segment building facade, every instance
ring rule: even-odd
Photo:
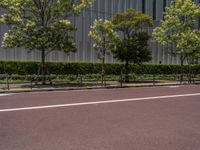
[[[165,7],[170,5],[170,0],[96,0],[92,8],[86,10],[82,12],[82,13],[79,17],[75,17],[71,18],[72,22],[77,26],[77,30],[74,34],[74,39],[76,43],[78,51],[69,55],[68,55],[63,52],[54,51],[47,56],[47,61],[68,61],[91,62],[96,62],[98,61],[95,50],[92,47],[92,40],[88,37],[88,33],[92,24],[95,19],[108,19],[112,17],[116,13],[125,11],[129,8],[133,8],[151,16],[152,16],[154,23],[154,27],[158,26],[161,19],[163,19],[163,11]],[[40,60],[40,54],[37,50],[30,53],[23,49],[18,48],[14,49],[4,49],[0,48],[0,60],[30,60],[28,61]],[[154,42],[150,42],[149,46],[152,52],[152,59],[151,63],[157,64],[162,62],[164,64],[176,64],[180,62],[177,58],[173,57],[168,53],[164,49],[162,46]],[[0,43],[2,40],[3,34],[10,28],[6,26],[0,26],[0,38],[1,36]],[[107,62],[116,62],[110,54],[107,58]],[[149,29],[148,33],[152,33],[152,29]],[[0,8],[0,13],[3,13],[1,9]]]

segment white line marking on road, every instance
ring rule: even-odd
[[[166,87],[173,88],[179,88],[181,86],[168,86]]]
[[[0,98],[2,96],[8,96],[13,94],[0,94]]]
[[[112,103],[127,102],[134,101],[147,100],[164,99],[169,98],[186,97],[196,96],[200,96],[200,93],[192,93],[194,94],[189,94],[175,95],[161,96],[151,97],[137,98],[129,99],[113,100],[101,101],[87,102],[77,103],[65,104],[51,105],[43,106],[27,107],[20,108],[4,109],[0,109],[0,112],[10,112],[15,111],[32,110],[42,109],[53,108],[57,108],[64,107],[77,106],[88,105],[101,104]]]

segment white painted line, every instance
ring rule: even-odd
[[[166,87],[173,88],[179,88],[181,86],[168,86]]]
[[[144,100],[148,100],[163,99],[170,98],[185,97],[200,96],[200,93],[194,93],[192,94],[173,95],[163,96],[150,97],[138,98],[128,99],[114,100],[100,101],[88,102],[76,103],[66,104],[50,105],[44,106],[28,107],[21,108],[5,109],[0,109],[0,112],[10,112],[15,111],[32,110],[43,109],[52,108],[69,107],[74,106],[91,105],[98,104],[115,103],[124,102],[137,101]]]
[[[12,94],[0,94],[0,98],[1,96],[5,96],[14,95]]]

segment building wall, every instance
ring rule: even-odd
[[[51,53],[47,56],[47,61],[78,61],[96,62],[98,61],[95,50],[93,50],[92,46],[92,42],[88,35],[90,27],[95,19],[108,19],[112,17],[116,13],[125,11],[128,8],[133,8],[142,11],[151,16],[154,17],[154,26],[156,27],[159,23],[163,16],[163,11],[164,1],[166,1],[166,3],[169,7],[171,0],[100,0],[96,0],[92,8],[86,10],[78,17],[72,17],[71,19],[74,23],[78,29],[74,34],[74,38],[78,48],[77,52],[69,55],[65,54],[66,53],[56,51]],[[40,52],[36,51],[29,53],[25,50],[19,48],[13,49],[4,49],[0,48],[0,60],[40,60]],[[149,63],[154,63],[156,64],[160,62],[167,64],[174,63],[178,63],[178,59],[170,56],[164,49],[162,46],[156,43],[150,42],[150,47],[152,54],[153,60]],[[7,26],[0,26],[0,38],[1,36],[0,43],[2,40],[3,34],[10,28]],[[116,62],[111,55],[107,57],[107,62]],[[145,7],[141,2],[145,1]],[[149,33],[151,33],[153,29],[149,29]],[[0,9],[1,15],[4,11]],[[156,12],[155,16],[152,12]]]

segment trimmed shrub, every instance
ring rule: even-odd
[[[61,75],[73,74],[75,75],[80,74],[84,75],[87,74],[100,74],[101,72],[101,64],[99,63],[89,63],[69,62],[70,63],[64,62],[47,62],[48,69],[50,74]],[[40,63],[39,62],[35,62],[15,61],[0,61],[0,74],[6,74],[4,73],[11,74],[26,75],[30,75],[37,74]],[[130,66],[130,70],[132,73],[139,74],[179,74],[180,72],[180,65],[161,65],[147,64],[139,65],[131,64]],[[123,64],[119,64],[109,63],[105,65],[105,70],[107,75],[117,75],[121,74],[121,71],[124,66]],[[193,64],[192,69],[194,73],[200,74],[200,65],[194,65]],[[188,67],[186,64],[184,67],[184,73],[188,73]]]

